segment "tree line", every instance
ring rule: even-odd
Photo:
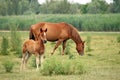
[[[38,0],[0,0],[0,15],[4,16],[9,15],[21,15],[38,14],[91,14],[104,13],[102,14],[107,13],[120,13],[120,0],[113,0],[113,3],[108,4],[105,0],[93,0],[89,3],[85,4],[73,3],[68,2],[68,0],[46,0],[45,3],[41,4],[38,3]]]

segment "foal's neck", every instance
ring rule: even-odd
[[[44,44],[42,40],[40,39],[37,40],[37,41],[40,46],[44,46]]]

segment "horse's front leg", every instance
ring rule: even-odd
[[[66,47],[66,41],[68,40],[64,40],[62,46],[63,50],[62,48],[62,55],[64,55],[64,51]]]
[[[64,40],[63,39],[59,39],[56,44],[51,54],[53,55],[53,54],[58,47]]]

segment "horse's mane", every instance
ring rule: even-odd
[[[71,39],[72,39],[77,43],[83,42],[82,41],[78,32],[78,30],[71,25],[66,23],[66,24],[69,28],[68,27],[69,31],[68,30],[69,34],[70,36],[71,34]]]

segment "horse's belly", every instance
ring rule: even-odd
[[[47,36],[47,40],[50,41],[57,41],[58,39],[58,37],[54,36]]]
[[[47,40],[50,41],[57,41],[59,39],[60,35],[60,31],[56,32],[58,31],[48,31],[47,34]]]

